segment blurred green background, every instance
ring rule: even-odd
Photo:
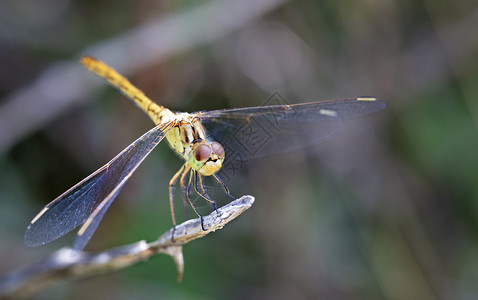
[[[40,248],[26,248],[22,236],[30,220],[43,206],[112,158],[154,124],[121,94],[83,69],[77,62],[80,55],[91,54],[115,67],[154,100],[172,110],[191,111],[261,105],[276,91],[291,103],[359,96],[377,96],[388,103],[386,111],[350,123],[330,141],[313,148],[251,162],[248,169],[229,183],[233,195],[251,194],[257,198],[254,207],[224,229],[185,246],[185,275],[182,283],[177,283],[175,266],[170,258],[162,255],[115,273],[56,286],[34,296],[38,299],[149,299],[153,298],[194,299],[312,299],[478,299],[478,146],[477,131],[478,63],[478,6],[476,1],[312,1],[251,1],[141,1],[3,0],[0,4],[0,275],[36,261],[62,246],[71,245],[73,234]],[[168,181],[180,166],[182,161],[163,143],[144,161],[113,204],[86,249],[94,252],[144,239],[151,241],[171,227],[167,190]],[[184,218],[179,203],[178,219]],[[224,205],[222,191],[216,195]]]

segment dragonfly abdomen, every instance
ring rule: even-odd
[[[98,76],[107,80],[111,85],[119,90],[130,99],[134,101],[136,105],[142,109],[153,121],[157,125],[166,121],[174,118],[174,114],[169,110],[157,104],[147,97],[144,93],[129,82],[130,81],[121,75],[115,70],[104,63],[90,56],[86,56],[81,59],[81,63],[89,70]]]

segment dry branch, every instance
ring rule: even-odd
[[[155,241],[149,243],[142,241],[97,253],[90,253],[81,251],[77,252],[69,248],[61,248],[42,261],[12,272],[0,281],[0,299],[23,297],[33,294],[49,286],[63,281],[92,276],[123,268],[147,259],[152,256],[161,253],[170,255],[175,261],[178,272],[178,281],[182,278],[184,264],[182,250],[183,245],[195,239],[200,238],[212,232],[221,228],[252,206],[255,197],[249,196],[244,196],[203,217],[205,232],[201,226],[200,218],[187,221],[166,232]]]

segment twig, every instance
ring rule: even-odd
[[[102,274],[111,271],[120,269],[145,260],[154,255],[161,253],[170,255],[176,263],[178,274],[178,282],[182,278],[184,267],[182,249],[183,245],[195,239],[200,238],[223,227],[251,207],[255,198],[251,196],[244,196],[211,213],[210,215],[203,217],[205,232],[201,227],[200,218],[187,221],[166,232],[155,241],[148,243],[145,240],[94,254],[81,251],[77,252],[67,247],[58,250],[42,261],[21,269],[13,271],[0,281],[0,299],[23,297],[31,295],[47,287],[59,282]]]

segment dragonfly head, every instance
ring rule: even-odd
[[[217,142],[207,142],[203,140],[194,144],[190,152],[188,161],[192,169],[199,171],[200,174],[204,176],[208,176],[212,175],[218,171],[222,166],[224,160],[225,154],[224,148]]]

